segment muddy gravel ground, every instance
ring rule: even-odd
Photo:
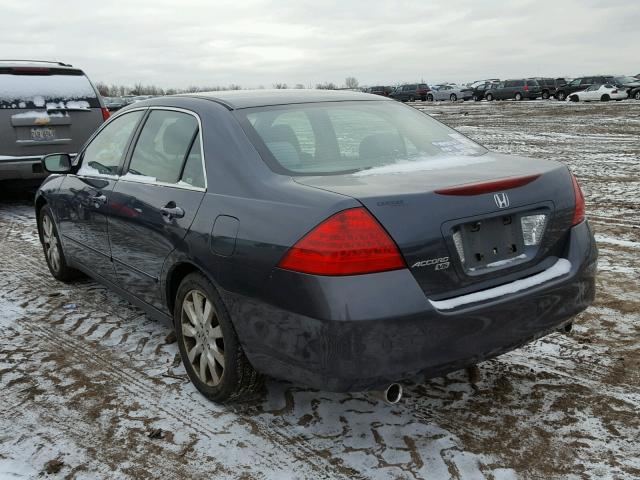
[[[89,279],[66,285],[53,280],[46,268],[36,232],[34,214],[28,196],[5,194],[0,202],[0,478],[275,478],[335,479],[344,478],[585,479],[640,478],[640,101],[585,105],[537,101],[414,105],[495,150],[559,160],[570,166],[583,184],[600,250],[597,302],[577,318],[571,334],[557,333],[467,371],[459,371],[442,378],[405,382],[405,399],[392,408],[366,393],[334,394],[269,380],[262,400],[232,408],[207,402],[188,382],[171,329],[148,319],[137,309]]]

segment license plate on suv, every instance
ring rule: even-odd
[[[55,128],[51,127],[32,127],[30,132],[31,140],[38,141],[42,141],[55,140],[56,136]]]

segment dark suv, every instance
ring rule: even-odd
[[[514,79],[503,81],[497,84],[492,85],[490,89],[484,94],[487,101],[512,99],[516,100],[531,99],[539,98],[542,94],[542,89],[537,80],[529,79]]]
[[[557,85],[562,84],[557,82],[557,80],[553,78],[534,78],[539,84],[541,88],[541,95],[542,99],[549,99],[550,97],[555,95],[557,89]],[[563,84],[567,82],[562,81]]]
[[[67,64],[55,62],[0,60],[0,180],[18,180],[39,183],[46,175],[41,166],[41,160],[44,155],[56,152],[64,152],[74,156],[96,129],[109,117],[109,113],[96,89],[82,71]]]
[[[388,86],[373,86],[365,89],[365,93],[369,93],[382,96],[389,96],[392,91],[393,91],[392,87]]]
[[[389,94],[389,97],[404,102],[408,101],[412,102],[418,99],[425,101],[428,93],[431,89],[427,84],[407,84],[398,87]]]
[[[569,94],[586,89],[592,85],[597,84],[605,84],[614,83],[614,75],[599,75],[597,76],[591,76],[579,77],[574,79],[568,83],[562,85],[558,85],[555,96],[556,99],[562,101],[566,99]]]

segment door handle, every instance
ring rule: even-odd
[[[185,211],[180,207],[176,206],[174,202],[169,202],[165,207],[161,208],[161,212],[163,216],[170,220],[170,219],[175,218],[181,218],[185,216]]]

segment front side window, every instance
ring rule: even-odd
[[[175,184],[180,181],[185,162],[193,144],[198,131],[198,122],[194,116],[186,113],[166,110],[152,110],[148,117],[138,139],[132,155],[126,178],[143,181]]]
[[[423,113],[395,102],[379,101],[361,102],[334,102],[266,107],[238,110],[236,114],[248,136],[270,167],[280,173],[306,175],[326,175],[352,172],[401,163],[441,161],[444,156],[480,156],[487,152],[485,148]],[[305,150],[302,145],[315,146]]]
[[[105,126],[89,144],[82,155],[81,165],[77,175],[87,175],[91,176],[96,175],[117,175],[125,150],[136,127],[144,112],[141,110],[124,114],[114,119]]]
[[[571,81],[569,85],[572,86],[576,86],[580,85],[581,81],[581,79],[576,79],[572,81]]]

